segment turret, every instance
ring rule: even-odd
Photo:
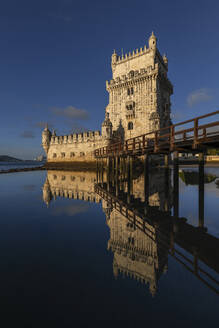
[[[117,55],[115,51],[114,49],[114,51],[111,58],[111,64],[112,70],[113,72],[116,66],[117,59]]]
[[[109,118],[109,113],[106,112],[105,120],[103,121],[102,126],[102,135],[103,139],[108,140],[110,140],[112,137],[112,124]]]
[[[153,32],[152,33],[149,39],[149,49],[154,50],[155,52],[156,48],[157,39]]]
[[[167,69],[168,69],[168,60],[165,54],[163,56],[163,60],[165,64]]]
[[[47,178],[44,184],[43,189],[43,199],[45,203],[47,206],[48,208],[49,206],[49,204],[52,199],[52,194],[50,189],[50,185],[48,179],[49,178]]]
[[[51,137],[51,133],[49,129],[48,128],[48,124],[46,124],[46,126],[42,133],[42,145],[44,149],[46,154],[47,154],[49,149]]]

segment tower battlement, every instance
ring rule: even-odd
[[[76,143],[93,142],[102,140],[101,132],[99,131],[90,131],[88,132],[80,133],[76,133],[68,135],[58,136],[51,136],[50,144],[72,144]]]

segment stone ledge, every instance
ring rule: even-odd
[[[65,170],[84,171],[91,170],[95,171],[96,169],[96,161],[83,161],[85,162],[80,161],[76,162],[76,161],[74,162],[47,162],[44,167],[47,169],[52,170]]]

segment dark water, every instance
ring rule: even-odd
[[[1,318],[6,320],[2,327],[20,326],[25,327],[136,327],[144,326],[157,327],[218,327],[219,310],[218,285],[213,279],[218,279],[219,197],[219,189],[216,183],[219,176],[219,169],[206,169],[205,189],[204,228],[197,228],[199,224],[197,170],[180,170],[179,187],[179,221],[172,221],[168,218],[173,214],[173,180],[169,177],[169,188],[167,193],[164,171],[157,170],[151,174],[147,216],[151,219],[145,222],[144,230],[140,230],[143,222],[140,217],[144,211],[144,176],[138,176],[133,180],[132,191],[133,196],[127,206],[126,192],[128,187],[125,183],[120,185],[121,192],[115,196],[115,184],[107,190],[107,183],[97,185],[95,193],[96,173],[53,171],[26,172],[0,175],[0,198],[1,218],[0,222],[1,270],[0,288],[1,302]],[[135,219],[139,222],[139,228],[114,205],[120,198],[123,210],[129,205],[129,215],[133,216],[133,209],[137,210]],[[99,194],[101,193],[109,198],[105,201]],[[169,214],[163,217],[164,212]]]

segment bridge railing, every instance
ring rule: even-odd
[[[193,149],[197,148],[198,144],[210,140],[208,139],[215,136],[219,136],[219,120],[216,120],[216,116],[219,115],[219,110],[211,113],[207,114],[162,128],[139,136],[128,139],[123,142],[118,142],[95,150],[94,153],[95,157],[113,155],[124,153],[126,154],[141,150],[145,150],[155,152],[166,150],[173,151],[175,147],[180,143],[185,146],[192,143],[192,147]],[[212,121],[204,124],[200,124],[200,121],[210,117]]]

